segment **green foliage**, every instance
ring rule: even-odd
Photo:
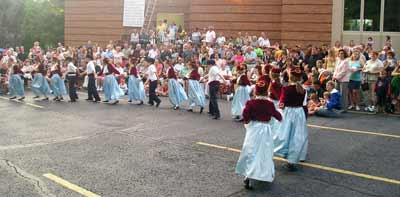
[[[24,7],[23,11],[24,15],[22,24],[23,39],[23,43],[26,48],[30,48],[33,44],[36,40],[41,42],[41,46],[47,49],[47,47],[52,47],[56,46],[58,42],[63,42],[64,38],[64,15],[63,0],[24,0]]]

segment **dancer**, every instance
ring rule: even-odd
[[[220,68],[216,65],[214,60],[208,60],[206,65],[210,66],[209,72],[204,78],[204,79],[208,79],[209,93],[210,100],[209,103],[209,110],[208,114],[213,117],[213,119],[217,120],[221,118],[219,108],[218,106],[217,95],[219,89],[220,81],[218,80],[222,80],[225,84],[227,82],[224,78],[220,73]]]
[[[73,61],[71,57],[67,57],[66,59],[67,65],[67,73],[66,78],[68,81],[69,93],[70,101],[68,102],[76,102],[76,101],[78,98],[78,96],[76,92],[77,77],[78,73],[77,74],[78,69],[77,68],[73,63]]]
[[[96,87],[96,72],[95,67],[92,56],[88,55],[87,57],[86,55],[86,61],[87,65],[86,67],[86,71],[81,74],[81,76],[87,75],[88,77],[88,98],[85,100],[90,101],[91,101],[95,103],[100,102],[101,100],[98,94]]]
[[[308,133],[306,124],[307,104],[307,96],[305,90],[300,83],[301,78],[303,74],[299,66],[297,66],[292,68],[289,74],[289,85],[282,88],[282,91],[280,99],[280,108],[283,109],[283,121],[276,136],[275,143],[275,154],[280,157],[287,158],[288,162],[286,166],[290,171],[296,170],[296,165],[300,161],[304,161],[306,157],[308,145]]]
[[[280,81],[280,75],[281,69],[278,67],[272,67],[272,69],[270,71],[270,76],[271,82],[269,86],[269,98],[274,104],[275,108],[279,109],[279,101],[282,89],[282,85]],[[272,119],[271,122],[271,128],[273,132],[274,138],[275,139],[276,139],[278,132],[279,134],[280,122],[275,119]]]
[[[204,109],[205,103],[205,93],[199,82],[199,81],[201,77],[200,73],[198,71],[198,66],[193,63],[188,63],[190,68],[191,68],[191,72],[189,73],[188,82],[188,91],[189,107],[188,111],[193,113],[193,107],[198,106],[200,107],[200,113],[202,113]]]
[[[130,104],[133,100],[138,101],[140,101],[141,102],[137,105],[143,105],[146,95],[144,87],[143,82],[138,74],[138,72],[136,66],[133,62],[133,60],[131,57],[129,64],[129,70],[128,89],[128,95],[129,99],[128,101]]]
[[[236,82],[238,86],[234,95],[231,107],[231,112],[232,116],[235,120],[236,121],[241,121],[242,119],[242,113],[245,106],[248,100],[250,100],[250,95],[249,90],[250,82],[247,76],[246,66],[245,65],[241,65],[237,67],[238,78],[237,76]]]
[[[257,81],[255,89],[255,93],[256,97],[248,101],[243,111],[243,118],[245,123],[246,133],[242,149],[236,168],[236,173],[245,176],[244,182],[246,189],[252,189],[252,180],[271,182],[273,181],[275,174],[273,158],[274,143],[273,142],[273,135],[270,123],[272,117],[280,121],[282,120],[282,116],[276,109],[273,103],[268,99],[268,89],[267,82],[263,81]]]
[[[10,58],[9,61],[10,67],[10,71],[9,76],[10,76],[9,80],[9,84],[8,84],[11,97],[10,96],[10,100],[16,99],[18,95],[20,98],[17,100],[21,101],[25,99],[24,86],[24,84],[21,78],[22,74],[23,76],[24,74],[18,64],[16,64],[15,60],[12,58]]]
[[[62,77],[61,67],[57,62],[57,57],[54,56],[52,60],[53,62],[53,64],[51,68],[50,78],[51,80],[51,88],[55,97],[53,100],[55,101],[59,101],[63,100],[63,95],[65,95],[67,94],[64,81],[61,77]]]
[[[44,65],[43,60],[40,59],[40,56],[37,56],[36,61],[36,63],[34,67],[32,83],[31,85],[34,96],[34,99],[40,98],[41,95],[44,96],[43,101],[47,101],[49,100],[48,96],[50,93],[50,88],[47,80],[45,76],[46,76],[47,72]]]
[[[115,77],[115,74],[119,76],[120,73],[115,67],[112,63],[112,59],[105,58],[104,61],[104,65],[102,70],[100,71],[99,75],[105,75],[103,85],[105,97],[104,103],[108,103],[113,100],[115,101],[111,103],[114,105],[118,103],[119,103],[119,98],[124,95],[124,94],[123,90],[119,87],[118,83]]]
[[[146,76],[147,80],[145,84],[147,85],[148,83],[149,87],[149,99],[148,104],[152,106],[154,105],[154,102],[156,102],[156,107],[159,107],[161,101],[156,94],[156,91],[158,83],[158,78],[156,74],[157,72],[156,68],[154,64],[154,59],[150,58],[146,58],[143,62],[143,66],[148,69],[147,70]]]
[[[177,80],[177,76],[174,69],[173,65],[171,64],[167,71],[168,83],[168,92],[169,100],[172,105],[174,110],[178,110],[179,109],[179,105],[184,101],[188,99],[186,94],[182,86]]]

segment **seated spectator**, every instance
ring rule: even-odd
[[[338,117],[340,116],[341,108],[341,96],[338,90],[336,88],[335,90],[335,85],[333,81],[329,81],[327,84],[327,92],[324,93],[324,98],[321,102],[323,106],[319,108],[315,114],[315,115],[325,117]]]
[[[315,93],[313,94],[316,94],[317,98],[322,98],[323,96],[324,91],[323,88],[322,88],[319,80],[315,80],[312,82],[312,86],[309,93],[311,94]]]
[[[321,104],[320,104],[318,96],[314,93],[310,95],[310,101],[309,99],[307,107],[308,109],[308,115],[311,116],[315,114],[318,110]]]

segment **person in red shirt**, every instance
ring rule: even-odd
[[[188,64],[191,69],[191,70],[187,79],[188,81],[188,93],[189,107],[188,111],[193,113],[193,107],[198,106],[200,107],[200,113],[202,113],[204,109],[205,105],[205,92],[203,88],[201,86],[199,81],[200,81],[201,76],[198,70],[197,64],[189,62]]]
[[[308,145],[308,133],[306,124],[307,104],[307,95],[305,90],[300,83],[303,73],[298,65],[290,69],[289,78],[289,82],[288,86],[283,87],[280,98],[279,106],[283,111],[283,117],[284,121],[282,123],[274,141],[275,145],[275,155],[285,158],[288,160],[287,168],[292,171],[296,170],[296,164],[300,161],[304,161],[306,157]]]
[[[125,94],[119,86],[116,77],[115,79],[115,75],[119,75],[120,73],[111,62],[113,60],[105,58],[107,59],[104,59],[104,64],[103,68],[99,74],[100,75],[101,75],[105,74],[103,87],[104,87],[105,99],[103,102],[107,103],[111,100],[115,101],[111,104],[116,104],[119,102],[118,99]]]
[[[281,113],[277,111],[273,103],[268,99],[268,86],[266,81],[257,81],[255,88],[255,97],[247,102],[242,114],[245,125],[246,131],[245,139],[239,159],[236,168],[236,173],[245,176],[244,182],[246,189],[251,189],[253,180],[272,182],[275,176],[275,173],[273,159],[273,151],[274,147],[273,134],[271,128],[270,123],[273,118],[281,122],[282,118]]]

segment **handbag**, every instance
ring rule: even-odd
[[[362,83],[361,86],[362,91],[368,91],[369,89],[369,83],[366,81]]]

